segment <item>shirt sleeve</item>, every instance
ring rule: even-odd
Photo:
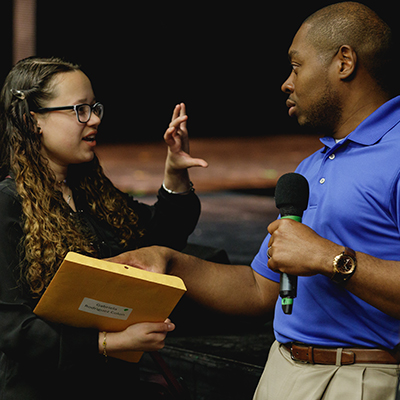
[[[177,250],[181,250],[186,246],[188,237],[193,231],[199,219],[201,207],[200,202],[196,194],[192,192],[186,195],[182,195],[170,194],[161,187],[158,193],[157,202],[151,206],[130,199],[131,206],[139,217],[139,221],[140,227],[144,229],[144,236],[139,247],[154,245],[159,245],[169,247]]]
[[[251,266],[254,271],[268,279],[269,279],[275,282],[280,282],[280,274],[274,272],[268,268],[268,256],[267,258],[268,245],[270,238],[269,233],[261,245],[260,249],[258,253],[252,261]]]
[[[390,206],[389,208],[393,218],[396,222],[397,227],[399,234],[400,232],[400,173],[399,173],[393,185],[393,187],[391,191],[390,192]]]
[[[83,329],[48,323],[35,315],[33,309],[37,302],[23,288],[20,277],[19,267],[20,263],[19,246],[23,234],[20,223],[21,207],[16,195],[11,194],[9,188],[0,190],[0,328],[0,353],[4,353],[10,361],[37,368],[38,363],[51,369],[65,369],[85,358],[93,359],[98,357],[98,331],[89,329]]]

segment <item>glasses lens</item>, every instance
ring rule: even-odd
[[[93,111],[95,115],[99,117],[100,121],[103,117],[104,113],[104,106],[100,103],[96,103],[93,107]]]
[[[84,123],[88,122],[91,116],[91,114],[92,110],[94,114],[101,120],[103,116],[104,112],[104,107],[101,103],[97,103],[93,106],[91,106],[86,104],[80,105],[76,107],[76,111],[77,117],[79,122]]]
[[[88,121],[90,118],[91,111],[91,107],[88,105],[84,104],[77,107],[76,106],[76,111],[77,117],[79,122],[84,123],[88,122]]]

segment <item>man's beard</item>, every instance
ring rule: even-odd
[[[331,85],[327,83],[324,91],[322,97],[308,108],[303,115],[305,119],[304,121],[299,121],[300,125],[309,128],[321,134],[328,136],[334,136],[342,116],[342,106],[337,92],[332,89]]]

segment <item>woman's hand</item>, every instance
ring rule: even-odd
[[[113,353],[116,353],[128,351],[154,351],[162,349],[164,347],[164,343],[167,333],[172,331],[175,329],[175,325],[168,319],[163,322],[146,322],[134,324],[130,326],[123,331],[119,332],[107,332],[106,341],[106,351],[108,355],[113,356]],[[99,332],[99,353],[102,354],[104,350],[103,342],[104,336],[103,332]]]
[[[186,113],[186,108],[184,102],[176,106],[174,110],[171,122],[164,135],[164,139],[168,146],[168,152],[166,161],[164,183],[167,188],[176,192],[183,192],[190,189],[190,183],[187,169],[193,167],[207,167],[208,163],[202,159],[193,158],[190,156],[189,145],[189,141],[187,127],[187,121],[188,117]]]

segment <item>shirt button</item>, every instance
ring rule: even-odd
[[[321,178],[319,181],[320,185],[321,184],[325,183],[325,178]]]
[[[336,157],[334,153],[330,155],[329,158],[331,160],[335,159],[335,157]]]

